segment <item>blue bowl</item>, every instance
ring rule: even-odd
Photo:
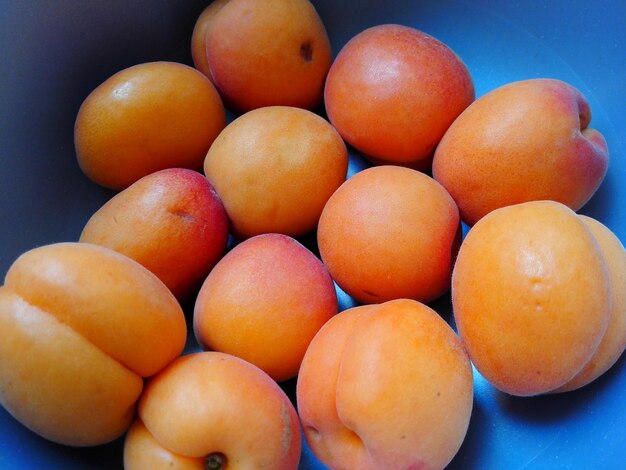
[[[207,1],[181,0],[86,2],[82,0],[60,0],[44,2],[0,2],[0,47],[4,58],[0,81],[2,104],[0,111],[1,170],[0,175],[0,273],[2,277],[16,257],[28,249],[53,242],[76,241],[85,222],[113,193],[95,185],[80,172],[73,151],[73,123],[79,106],[89,92],[116,71],[139,62],[169,60],[192,64],[189,49],[192,27]],[[502,2],[497,0],[383,1],[315,0],[315,5],[327,28],[336,54],[348,39],[365,28],[382,23],[399,23],[422,29],[450,46],[465,62],[473,76],[477,97],[510,81],[541,77],[559,78],[575,86],[585,94],[592,106],[592,126],[603,133],[609,145],[610,163],[605,182],[581,212],[601,220],[626,243],[626,158],[624,140],[626,133],[626,3],[608,0],[560,2],[533,0],[522,2]],[[583,389],[565,394],[519,399],[497,391],[475,372],[475,401],[467,438],[449,468],[470,469],[575,468],[626,468],[626,365],[623,357],[608,373]],[[77,449],[53,444],[28,431],[0,407],[0,469],[122,469],[122,439],[97,448]],[[323,469],[305,446],[300,469]],[[433,304],[446,319],[451,319],[448,296]],[[351,155],[351,172],[368,165],[357,155]],[[342,308],[353,305],[351,299],[341,296]],[[293,399],[293,381],[283,385]]]

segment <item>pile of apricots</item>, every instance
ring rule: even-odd
[[[77,114],[74,132],[77,161],[86,176],[99,185],[119,191],[86,222],[79,241],[36,247],[20,256],[9,269],[0,292],[0,403],[27,428],[52,441],[71,446],[97,446],[125,435],[125,469],[297,469],[304,437],[318,460],[333,469],[437,469],[445,467],[459,450],[468,429],[473,402],[472,364],[495,388],[518,397],[563,392],[584,386],[612,367],[626,347],[626,251],[616,236],[599,221],[576,214],[602,183],[608,167],[608,150],[601,133],[588,127],[592,115],[585,97],[573,87],[555,79],[534,79],[507,84],[476,99],[469,69],[449,47],[427,34],[405,25],[377,25],[355,35],[334,58],[325,26],[308,0],[215,0],[199,16],[190,42],[195,67],[171,62],[142,63],[117,72],[87,96]],[[451,291],[455,329],[425,304]],[[372,163],[348,178],[348,144]],[[192,320],[199,351],[183,354],[187,336],[186,319]],[[359,304],[338,314],[337,285]],[[295,405],[278,384],[297,377]],[[296,239],[315,234],[317,253]],[[238,116],[227,124],[225,107]],[[187,316],[181,305],[195,305]]]

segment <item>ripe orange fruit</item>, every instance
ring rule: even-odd
[[[331,196],[320,218],[317,236],[321,257],[338,285],[348,294],[363,303],[379,303],[396,298],[410,298],[422,301],[432,301],[449,289],[453,257],[460,241],[460,222],[457,208],[452,199],[441,185],[428,176],[415,170],[394,166],[380,166],[367,169],[352,176]]]
[[[550,201],[536,201],[497,209],[485,216],[470,230],[461,246],[452,276],[452,300],[455,318],[459,333],[475,366],[482,375],[499,389],[514,395],[527,396],[549,392],[562,386],[578,374],[595,352],[607,328],[610,315],[611,289],[608,271],[600,248],[591,232],[577,215],[563,204]]]
[[[92,91],[80,107],[76,120],[74,132],[76,153],[79,165],[85,174],[96,183],[112,189],[123,189],[142,177],[161,169],[179,167],[200,170],[205,155],[216,136],[225,127],[225,113],[220,97],[211,82],[198,71],[186,65],[170,62],[153,62],[133,66],[116,73]]]
[[[347,149],[342,139],[331,125],[321,117],[309,111],[293,107],[273,106],[254,110],[243,115],[228,125],[215,141],[206,156],[204,166],[205,174],[219,195],[232,223],[232,230],[237,237],[245,238],[263,233],[281,233],[297,237],[315,228],[326,201],[345,179],[348,165]]]

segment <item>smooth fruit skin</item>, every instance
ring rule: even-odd
[[[191,53],[194,67],[200,71],[212,81],[212,78],[208,63],[206,48],[206,36],[208,31],[213,23],[214,19],[223,6],[231,0],[214,0],[202,11],[197,20],[192,33],[191,46]]]
[[[357,307],[341,313],[329,321],[314,338],[304,359],[297,383],[297,404],[307,442],[318,459],[332,469],[439,469],[445,467],[457,452],[467,432],[473,403],[472,371],[468,356],[453,331],[438,314],[421,303],[401,298],[383,304]]]
[[[376,163],[392,163],[424,170],[430,168],[434,149],[452,122],[474,100],[474,89],[468,69],[457,55],[443,43],[421,31],[401,25],[387,24],[372,27],[354,36],[341,50],[329,71],[325,87],[325,104],[329,119],[345,140]]]
[[[152,435],[143,424],[140,419],[136,419],[130,427],[125,437],[124,452],[124,466],[125,470],[138,469],[149,469],[156,470],[165,469],[188,470],[206,470],[205,463],[205,459],[184,456],[170,451],[159,444],[157,440]]]
[[[204,164],[205,174],[220,196],[231,221],[233,233],[241,239],[264,233],[281,233],[295,237],[314,230],[327,200],[346,178],[348,163],[347,149],[342,139],[329,123],[319,116],[309,111],[293,107],[271,106],[248,112],[229,124],[214,142],[207,154]]]
[[[156,275],[179,299],[185,299],[196,292],[210,270],[224,253],[228,237],[228,218],[218,195],[204,176],[192,170],[176,168],[162,170],[144,177],[116,195],[91,216],[81,233],[80,241],[108,247],[137,261]]]
[[[398,298],[410,298],[421,301],[431,301],[449,290],[452,261],[460,240],[460,222],[457,207],[443,187],[433,179],[415,170],[394,166],[380,166],[364,170],[351,177],[331,196],[320,218],[317,235],[321,257],[335,281],[348,294],[363,303],[378,303]]]
[[[21,423],[49,440],[72,446],[98,445],[113,440],[125,431],[133,416],[135,403],[142,389],[142,378],[155,374],[182,352],[186,338],[186,326],[182,309],[167,288],[151,273],[133,260],[106,248],[81,243],[62,243],[35,248],[23,254],[13,263],[0,290],[0,324],[6,337],[0,347],[0,402]]]
[[[239,112],[243,112],[265,106],[282,105],[313,109],[321,103],[325,78],[332,61],[332,51],[326,30],[313,5],[308,0],[231,0],[216,14],[206,35],[206,47],[208,63],[213,80],[228,106]]]
[[[5,337],[0,343],[0,357],[2,364],[0,371],[0,404],[23,425],[44,438],[61,444],[73,446],[88,446],[99,445],[113,440],[124,433],[134,416],[135,404],[142,390],[143,382],[140,376],[132,372],[66,325],[47,312],[32,305],[6,287],[1,287],[0,292],[0,325]]]
[[[608,148],[600,132],[587,127],[592,119],[589,104],[579,91],[562,81],[549,79],[532,79],[507,84],[481,97],[468,107],[450,127],[437,148],[433,163],[433,176],[447,189],[458,204],[462,220],[471,226],[489,212],[499,207],[536,200],[556,200],[577,211],[590,199],[602,182],[608,167]]]
[[[240,357],[256,365],[279,382],[294,377],[298,372],[302,359],[311,340],[317,332],[338,310],[336,292],[331,278],[323,264],[308,250],[294,239],[280,234],[266,234],[251,238],[235,247],[216,265],[200,289],[194,309],[194,329],[197,340],[206,349],[221,351]]]
[[[611,290],[609,274],[600,248],[593,235],[576,214],[564,205],[551,201],[534,201],[495,210],[479,221],[468,233],[461,246],[452,276],[452,303],[458,331],[477,370],[498,389],[513,395],[528,396],[546,393],[563,385],[579,373],[595,352],[607,328],[611,305]]]
[[[204,352],[182,356],[147,383],[138,408],[139,419],[154,439],[129,434],[125,446],[125,468],[129,470],[149,468],[168,468],[167,466],[145,467],[146,463],[173,460],[178,463],[182,460],[190,469],[190,458],[202,461],[211,453],[222,453],[226,459],[226,468],[293,470],[297,468],[301,450],[300,425],[294,408],[286,395],[275,382],[258,368],[240,359],[218,352]]]
[[[160,169],[176,167],[200,169],[205,155],[216,136],[225,126],[225,112],[220,97],[211,82],[200,72],[189,66],[172,62],[152,62],[133,66],[118,72],[94,89],[81,105],[75,122],[74,135],[76,154],[80,167],[86,175],[96,183],[111,189],[124,189],[140,178]]]
[[[600,344],[591,359],[586,365],[576,376],[563,386],[555,390],[555,392],[563,392],[577,389],[593,381],[603,374],[615,364],[626,348],[626,251],[618,238],[608,228],[598,221],[587,216],[579,215],[592,233],[599,245],[608,268],[611,287],[611,307],[610,318],[607,329]]]

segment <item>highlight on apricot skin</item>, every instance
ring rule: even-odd
[[[106,248],[82,243],[59,243],[33,249],[23,254],[12,264],[0,289],[0,326],[6,337],[0,343],[0,403],[22,424],[43,437],[58,443],[74,446],[91,446],[106,443],[118,437],[127,429],[134,415],[135,403],[143,388],[143,378],[155,374],[182,352],[186,338],[186,325],[181,307],[166,287],[149,271],[129,258]]]
[[[601,184],[608,169],[608,147],[602,135],[589,127],[591,116],[589,104],[581,92],[563,81],[548,79],[533,79],[509,83],[482,96],[469,106],[454,122],[446,132],[436,150],[433,162],[433,177],[447,189],[458,205],[463,222],[472,225],[495,208],[536,200],[556,200],[577,211],[589,200]]]
[[[578,389],[590,383],[599,377],[612,367],[621,356],[626,348],[626,251],[618,238],[604,225],[590,216],[578,215],[592,233],[599,245],[608,268],[611,290],[611,308],[608,326],[600,344],[591,359],[579,373],[564,385],[553,391],[562,392]]]
[[[204,166],[205,174],[221,198],[232,224],[231,229],[236,237],[245,238],[264,233],[281,233],[295,237],[302,235],[315,229],[324,206],[331,195],[345,181],[348,165],[348,156],[345,144],[334,128],[323,118],[307,110],[283,106],[270,106],[250,111],[231,122],[217,138],[206,155]]]
[[[337,311],[337,297],[332,280],[323,264],[307,249],[294,239],[281,234],[264,234],[249,239],[236,246],[216,265],[204,282],[197,297],[194,310],[194,329],[197,340],[203,348],[228,353],[244,359],[256,365],[279,382],[296,376],[309,343],[317,332]]]
[[[421,301],[430,301],[442,295],[449,289],[453,257],[460,242],[460,223],[458,210],[452,199],[442,186],[429,176],[415,170],[394,166],[380,166],[364,170],[351,177],[331,196],[322,213],[318,227],[317,238],[321,257],[333,278],[344,291],[362,303],[379,303],[398,298],[410,298]]]
[[[361,306],[347,310],[332,318],[314,338],[304,358],[297,383],[297,404],[306,439],[315,456],[328,467],[339,470],[397,468],[444,468],[459,450],[468,429],[473,402],[473,382],[471,365],[458,337],[439,315],[428,307],[413,300],[401,299],[377,305]]]
[[[238,112],[244,112],[261,107],[279,105],[313,109],[321,103],[325,78],[332,61],[331,45],[326,30],[313,5],[307,0],[229,0],[214,16],[206,33],[206,49],[208,65],[214,82],[228,107]]]
[[[149,381],[139,403],[138,418],[127,436],[124,449],[124,462],[126,470],[143,470],[147,468],[167,468],[171,464],[179,468],[199,470],[209,468],[264,468],[280,470],[295,470],[298,466],[301,449],[300,427],[296,411],[283,390],[264,372],[244,360],[218,352],[202,352],[186,355],[176,360]]]
[[[342,48],[329,71],[325,86],[324,100],[329,119],[344,139],[376,164],[396,164],[422,170],[430,169],[434,149],[452,122],[474,100],[474,89],[469,71],[460,58],[447,46],[424,32],[403,25],[385,24],[369,28],[356,35]]]
[[[599,244],[585,223],[567,206],[553,201],[534,201],[497,209],[485,216],[470,230],[461,246],[452,276],[452,303],[458,332],[477,370],[497,388],[512,395],[529,396],[550,392],[564,385],[574,378],[593,357],[609,325],[612,292],[609,272]]]
[[[200,72],[189,66],[172,62],[152,62],[137,65],[121,70],[106,80],[92,91],[82,104],[77,115],[74,131],[75,150],[79,165],[85,175],[98,184],[113,189],[123,189],[144,176],[165,168],[179,167],[200,170],[207,151],[215,138],[225,125],[225,111],[218,93],[211,82]]]

